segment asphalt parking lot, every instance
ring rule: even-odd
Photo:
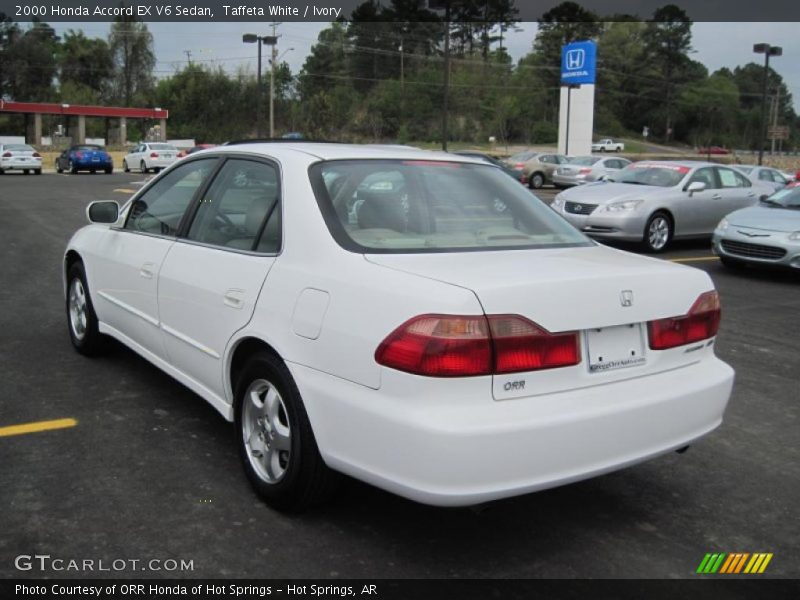
[[[270,510],[255,497],[239,465],[232,428],[208,404],[130,351],[115,343],[104,357],[88,360],[71,349],[65,322],[60,268],[64,247],[72,232],[85,223],[84,206],[93,199],[126,199],[141,183],[143,175],[121,174],[0,176],[0,232],[2,239],[0,427],[65,418],[77,420],[76,426],[0,438],[0,577],[84,576],[73,572],[17,571],[13,561],[18,554],[45,554],[66,559],[180,559],[194,561],[190,572],[116,572],[111,575],[160,577],[393,578],[693,577],[706,552],[774,552],[764,577],[800,577],[800,422],[800,276],[778,272],[727,272],[711,255],[708,242],[681,244],[663,256],[709,272],[722,296],[723,320],[717,346],[719,355],[736,369],[737,378],[724,425],[684,454],[672,454],[613,474],[548,491],[468,509],[441,509],[419,505],[357,482],[349,482],[332,505],[293,518]],[[540,196],[549,202],[555,193],[544,190]]]

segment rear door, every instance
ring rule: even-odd
[[[738,209],[753,205],[757,200],[757,193],[753,186],[752,182],[744,175],[737,170],[725,167],[717,167],[720,183],[722,198],[722,202],[714,217],[711,227],[708,231],[711,232],[722,217]]]
[[[249,158],[232,157],[227,159],[210,185],[196,201],[194,216],[168,254],[159,275],[158,298],[164,344],[171,364],[203,386],[220,396],[224,396],[222,360],[227,344],[235,332],[245,326],[251,317],[262,286],[280,248],[281,234],[280,179],[277,163]]]
[[[95,255],[89,263],[89,274],[95,307],[100,321],[112,327],[142,348],[160,358],[165,356],[161,335],[157,297],[158,275],[168,251],[172,245],[193,197],[218,162],[214,158],[189,162],[161,178],[134,199],[123,227],[110,229],[98,242]]]

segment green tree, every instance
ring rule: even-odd
[[[4,25],[3,61],[3,94],[20,101],[39,102],[52,100],[54,95],[53,83],[57,72],[56,54],[59,40],[51,26],[39,21],[34,21],[28,30],[23,32],[14,26]]]
[[[108,97],[114,72],[114,64],[109,46],[106,41],[100,38],[87,38],[82,31],[69,30],[65,35],[59,49],[58,58],[60,71],[59,78],[62,90],[62,98],[67,87],[74,93],[80,86],[92,92],[87,103],[97,103]],[[78,102],[74,99],[69,101]]]
[[[108,43],[115,66],[114,89],[114,100],[130,107],[134,102],[144,102],[152,89],[154,80],[153,71],[156,62],[153,46],[153,38],[145,23],[134,17],[123,16],[117,18],[111,26]]]

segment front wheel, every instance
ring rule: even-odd
[[[79,353],[89,356],[96,354],[102,347],[104,338],[98,329],[98,322],[90,295],[83,265],[79,261],[70,267],[67,279],[68,283],[67,288],[66,309],[69,334],[73,346]]]
[[[326,466],[319,452],[311,426],[296,384],[284,363],[272,353],[261,352],[251,357],[243,369],[236,386],[235,421],[238,447],[244,469],[254,489],[270,505],[279,510],[298,512],[327,498],[335,489],[340,476]]]
[[[673,235],[673,228],[672,221],[666,213],[660,212],[656,212],[650,217],[645,228],[643,240],[643,245],[646,251],[656,253],[663,251],[671,240]]]

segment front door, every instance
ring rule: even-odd
[[[236,331],[248,323],[280,246],[280,189],[277,167],[271,163],[247,158],[230,158],[225,163],[204,195],[196,203],[196,213],[186,233],[171,247],[159,275],[158,298],[164,344],[171,364],[220,397],[224,397],[222,360],[228,343]]]

